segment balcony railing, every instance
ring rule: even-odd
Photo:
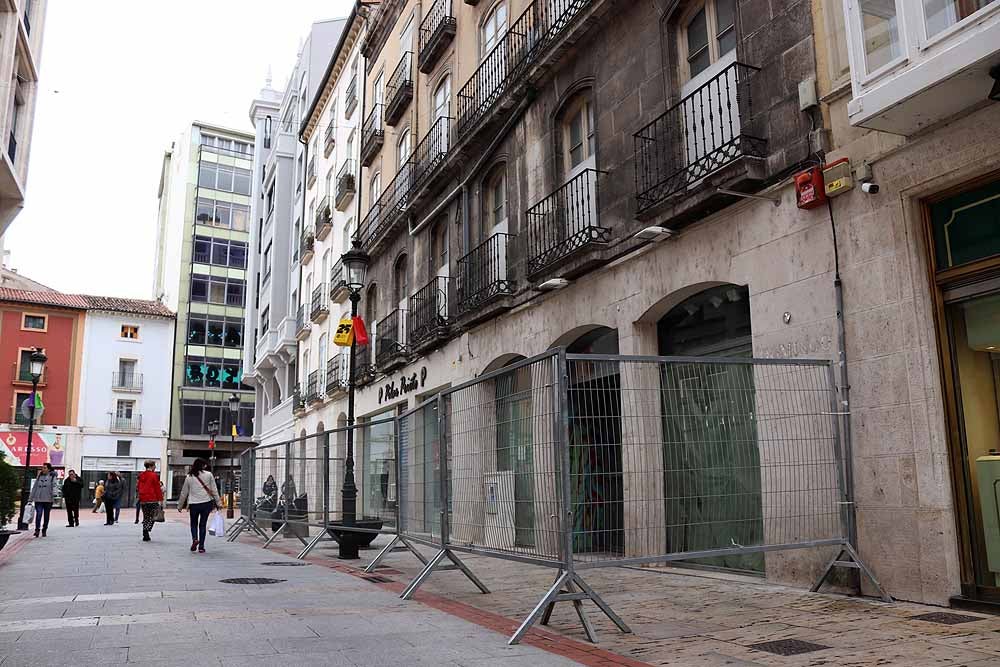
[[[337,393],[346,389],[345,379],[341,365],[341,356],[338,355],[327,360],[325,390],[327,396],[332,396]]]
[[[305,402],[301,387],[298,383],[294,388],[293,395],[293,412],[300,412],[305,410]]]
[[[575,252],[592,244],[609,243],[611,230],[600,225],[598,171],[586,169],[543,200],[528,210],[526,215],[527,275],[533,275]]]
[[[306,264],[313,258],[314,254],[315,237],[313,232],[309,231],[304,234],[301,240],[300,249],[300,261],[302,264]]]
[[[409,204],[409,198],[412,188],[413,162],[409,161],[402,165],[395,178],[389,183],[376,201],[372,203],[371,208],[359,227],[356,235],[362,246],[367,252],[371,252],[378,247],[380,243],[388,238],[391,231],[403,218]]]
[[[376,351],[376,366],[381,370],[387,372],[404,364],[408,351],[406,333],[407,311],[400,309],[392,311],[386,318],[378,322],[376,329],[375,343]]]
[[[317,204],[315,223],[315,238],[318,240],[324,240],[332,229],[332,198],[328,195],[321,198]]]
[[[459,136],[471,133],[479,123],[511,88],[523,69],[534,59],[538,58],[593,0],[535,0],[511,26],[493,50],[485,57],[476,71],[458,93],[458,107],[457,130]]]
[[[356,188],[353,159],[346,159],[338,172],[336,179],[336,193],[335,204],[338,210],[343,211],[345,210],[356,192]]]
[[[444,163],[447,156],[450,144],[450,133],[452,125],[452,119],[448,117],[439,117],[431,126],[428,132],[415,149],[413,157],[414,165],[413,185],[414,191],[431,183],[440,168]]]
[[[375,371],[372,361],[372,345],[355,346],[355,358],[354,371],[352,376],[352,380],[355,386],[363,386],[373,379]]]
[[[740,63],[734,63],[688,95],[634,135],[636,192],[640,212],[692,187],[710,174],[745,156],[766,157],[766,143],[764,139],[746,134],[742,124],[751,114],[750,76],[759,69]]]
[[[498,297],[513,295],[515,284],[510,273],[509,243],[513,236],[503,233],[499,233],[492,236],[457,261],[458,273],[456,289],[456,311],[462,314],[473,313]]]
[[[350,117],[356,107],[357,101],[357,74],[354,74],[352,77],[345,90],[345,119],[351,118]]]
[[[329,313],[329,308],[327,299],[326,284],[319,284],[313,290],[311,297],[311,305],[310,314],[311,320],[315,323],[319,323],[325,320]]]
[[[348,289],[346,283],[345,269],[342,260],[338,260],[331,269],[330,282],[330,296],[331,300],[338,302],[348,294]]]
[[[453,12],[453,0],[436,0],[421,23],[420,27],[419,42],[418,69],[423,73],[427,74],[431,72],[448,45],[454,38],[457,28],[457,22]]]
[[[112,384],[113,389],[119,391],[142,391],[143,385],[143,374],[132,371],[130,372],[117,372],[113,373]]]
[[[116,433],[139,433],[142,429],[142,419],[141,414],[134,413],[130,416],[124,416],[110,415],[109,431]]]
[[[302,341],[308,336],[311,331],[311,322],[307,316],[305,304],[299,306],[296,317],[296,322],[295,335],[297,340]]]
[[[29,367],[20,367],[16,362],[12,364],[12,382],[16,384],[21,384],[28,385],[32,384],[32,376]],[[47,384],[47,369],[45,369],[39,379],[38,386],[43,386]]]
[[[404,114],[413,96],[413,81],[412,52],[404,52],[397,66],[389,78],[386,87],[385,122],[387,126],[394,126]]]
[[[324,157],[329,157],[330,154],[335,146],[335,132],[337,127],[334,123],[330,123],[327,127],[324,134]]]
[[[311,187],[316,181],[316,168],[315,164],[316,160],[314,155],[309,158],[306,170],[306,176],[307,188]]]
[[[383,104],[375,104],[364,121],[362,126],[361,139],[361,155],[360,155],[362,166],[368,167],[380,149],[384,141],[383,108]]]
[[[307,404],[316,402],[321,400],[322,398],[320,383],[320,374],[318,370],[309,373],[307,381],[307,386],[305,399]]]
[[[450,278],[437,276],[410,297],[408,307],[408,343],[415,349],[428,346],[447,337],[450,323],[451,283]]]

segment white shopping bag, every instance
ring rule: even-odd
[[[210,535],[220,537],[224,536],[225,530],[225,521],[220,511],[216,511],[212,516],[209,523],[208,531]]]
[[[35,508],[33,504],[30,503],[25,506],[23,522],[26,524],[30,524],[33,522],[35,513]]]

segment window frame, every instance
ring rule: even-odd
[[[596,161],[597,149],[596,117],[592,89],[585,89],[577,93],[571,98],[560,116],[560,129],[563,146],[562,155],[564,172],[567,175],[579,166],[592,158]],[[581,121],[581,140],[579,146],[583,152],[583,156],[577,163],[573,163],[572,153],[576,145],[572,143],[572,124],[578,117]]]
[[[136,342],[140,340],[139,332],[140,330],[140,325],[136,324],[122,323],[120,330],[119,339]],[[134,331],[134,335],[126,335],[128,328]]]
[[[479,45],[479,61],[481,62],[492,53],[508,32],[510,28],[510,8],[507,0],[500,0],[493,4],[485,14],[477,32]],[[504,10],[503,32],[498,31],[499,24],[496,23],[495,19],[501,8]],[[491,43],[487,49],[486,28],[493,23],[494,35]]]
[[[686,8],[677,24],[676,34],[678,47],[679,80],[683,86],[709,68],[730,52],[722,53],[720,49],[718,21],[716,0],[700,0]],[[707,46],[709,58],[708,66],[702,71],[692,75],[691,70],[688,37],[688,28],[701,10],[705,10]],[[738,3],[734,0],[734,21],[731,29],[736,33],[736,43],[733,48],[734,51],[738,45],[739,40],[737,15],[738,11]]]
[[[501,161],[494,165],[488,172],[482,183],[482,209],[480,217],[480,237],[477,242],[482,245],[492,234],[492,230],[505,221],[509,221],[509,185],[507,175],[507,169],[508,165],[506,161]],[[499,219],[494,218],[498,208],[495,195],[499,185],[502,185],[503,197],[503,217]]]
[[[21,325],[21,330],[26,331],[43,333],[48,331],[49,318],[48,314],[33,312],[26,312],[22,312]],[[29,327],[26,325],[28,317],[35,317],[42,318],[43,322],[43,327],[39,328],[33,327]]]

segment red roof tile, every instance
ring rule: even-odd
[[[175,313],[158,301],[85,295],[80,295],[90,309],[163,317],[173,318]]]
[[[9,288],[0,288],[0,301],[5,301],[79,309],[84,310],[88,308],[87,302],[80,295],[71,295],[53,291],[33,291]]]

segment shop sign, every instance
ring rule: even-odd
[[[54,467],[60,467],[64,466],[65,447],[62,441],[63,434],[41,433],[34,432],[31,442],[31,458],[30,462],[32,467],[40,466],[44,463],[49,463]],[[16,466],[26,466],[28,447],[28,436],[27,431],[0,431],[0,452],[5,453],[5,460],[10,464]]]
[[[424,387],[426,382],[427,372],[426,367],[422,367],[419,372],[415,372],[409,376],[405,375],[400,376],[398,380],[393,380],[384,384],[379,390],[379,404],[396,399]]]

